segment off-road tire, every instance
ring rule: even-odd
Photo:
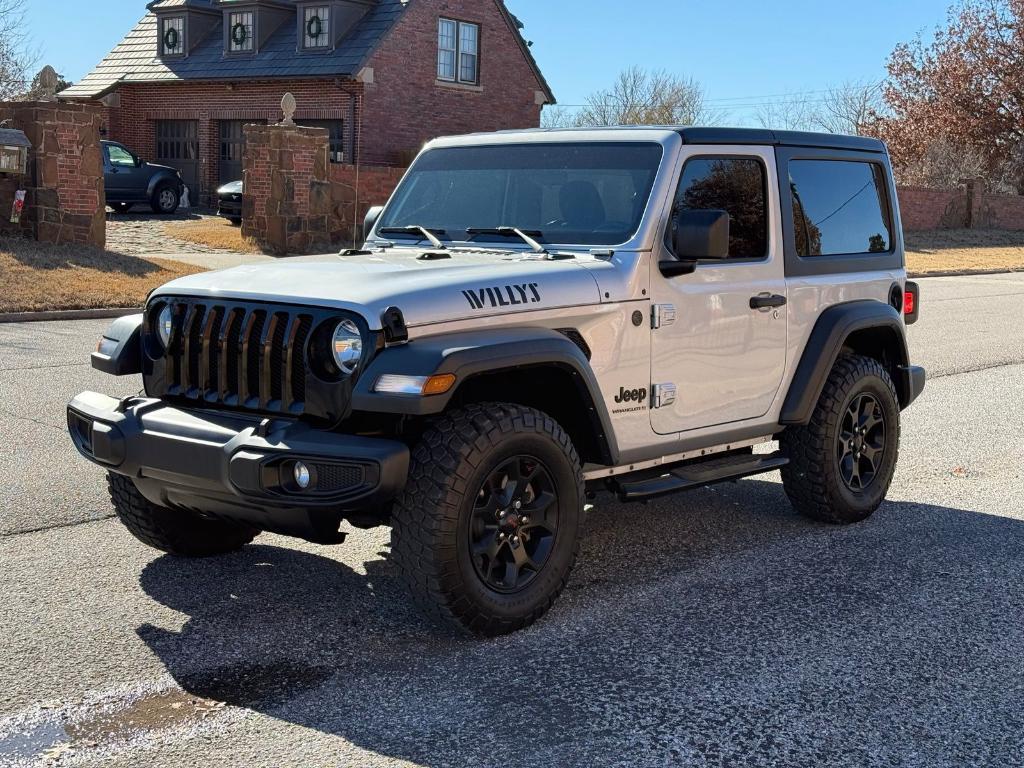
[[[118,517],[132,535],[144,544],[175,556],[190,558],[201,558],[225,554],[239,549],[250,542],[259,534],[258,530],[244,525],[202,517],[198,514],[182,510],[173,510],[153,504],[144,497],[129,478],[108,472],[109,492]]]
[[[415,600],[430,617],[481,637],[508,634],[531,625],[547,612],[563,590],[577,559],[584,514],[584,486],[579,457],[567,434],[553,418],[537,410],[510,404],[479,404],[451,412],[430,423],[414,448],[408,484],[393,508],[392,557]],[[557,532],[545,564],[519,593],[505,594],[491,589],[479,575],[470,553],[473,519],[485,479],[503,463],[526,455],[539,459],[547,469],[557,496]]]
[[[896,390],[888,371],[876,359],[855,355],[843,355],[834,365],[808,425],[787,428],[781,437],[781,446],[791,462],[781,470],[785,490],[796,511],[809,518],[826,523],[844,525],[860,522],[871,516],[883,502],[890,486],[897,462],[900,432],[900,412]],[[839,437],[845,412],[860,394],[867,394],[876,400],[884,417],[885,449],[872,483],[860,491],[851,489],[843,480],[838,455]]]
[[[173,185],[165,183],[158,186],[154,192],[151,202],[151,208],[155,214],[170,215],[176,211],[180,203],[180,195]]]

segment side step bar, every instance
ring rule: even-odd
[[[620,501],[631,502],[646,500],[686,490],[690,490],[725,481],[735,480],[776,470],[788,464],[790,460],[780,452],[766,455],[749,455],[731,456],[699,462],[678,467],[659,477],[629,482],[617,483],[615,487]]]

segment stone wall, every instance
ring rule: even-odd
[[[82,104],[60,104],[53,102],[0,102],[0,120],[7,121],[7,127],[23,130],[33,145],[30,151],[26,176],[0,175],[0,234],[27,236],[43,242],[88,244],[103,248],[105,244],[105,198],[100,140],[103,111],[100,107]],[[20,224],[10,223],[10,211],[16,192],[23,188],[28,192]]]
[[[252,238],[265,250],[280,255],[323,252],[360,244],[362,219],[370,206],[385,203],[403,173],[401,169],[331,164],[328,160],[328,135],[325,129],[278,125],[270,126],[253,125],[245,127],[246,147],[244,158],[243,236]]]

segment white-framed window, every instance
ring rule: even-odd
[[[255,47],[255,38],[254,15],[250,10],[246,12],[233,12],[227,15],[229,19],[228,28],[228,50],[233,53],[252,52]]]
[[[441,18],[439,22],[438,41],[438,66],[437,75],[439,80],[474,85],[479,84],[480,26],[476,24]]]
[[[161,47],[162,55],[167,56],[183,55],[185,50],[185,23],[183,17],[169,17],[161,20],[160,32],[161,36]]]
[[[303,12],[303,49],[321,49],[330,47],[332,37],[330,31],[330,6],[324,6],[306,7]]]

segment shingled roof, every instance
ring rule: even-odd
[[[411,0],[378,0],[375,6],[331,52],[296,54],[296,29],[294,24],[282,24],[255,56],[243,57],[225,57],[223,49],[223,23],[221,19],[186,59],[162,61],[158,55],[157,16],[151,12],[147,13],[127,36],[82,80],[61,92],[59,96],[66,99],[84,99],[100,97],[121,83],[187,80],[216,80],[261,77],[291,77],[356,76],[402,14]],[[202,0],[160,0],[149,7],[166,8],[184,6],[211,9],[211,4]]]
[[[226,58],[223,49],[223,22],[220,18],[199,45],[184,59],[160,60],[158,47],[157,16],[151,11],[179,7],[218,11],[211,0],[155,0],[148,6],[150,10],[117,46],[84,79],[59,93],[61,99],[88,99],[101,97],[121,83],[190,80],[224,80],[259,77],[293,77],[354,76],[358,74],[413,0],[378,0],[375,6],[332,51],[296,54],[296,25],[282,24],[255,56]],[[522,25],[507,9],[503,0],[497,1],[550,103],[555,103],[555,97],[521,33]]]

